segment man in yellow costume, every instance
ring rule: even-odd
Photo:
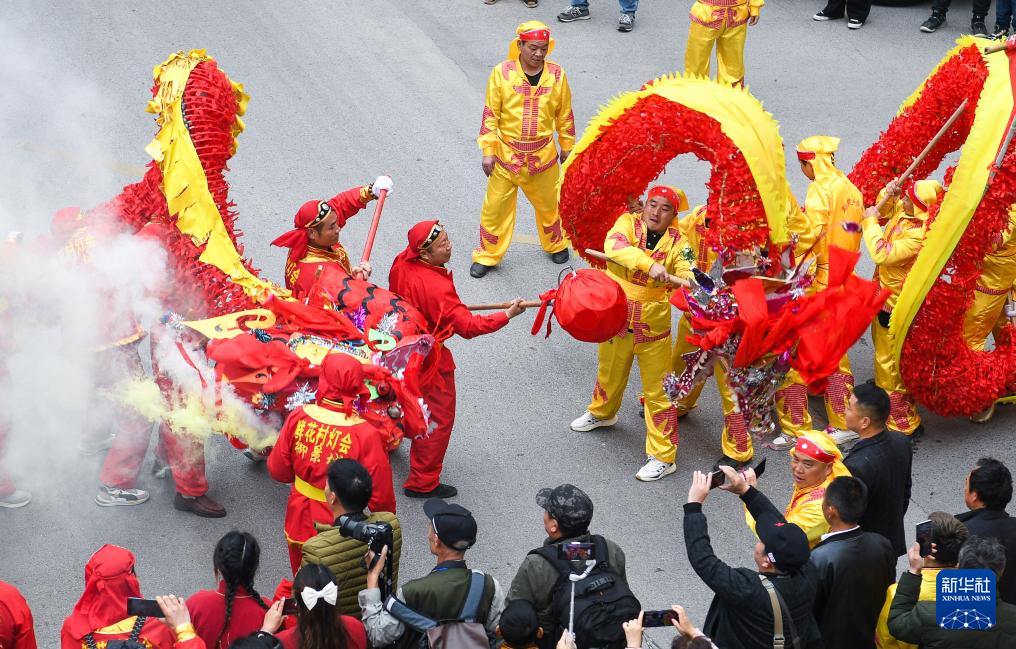
[[[742,414],[736,406],[736,398],[728,384],[723,367],[718,362],[714,367],[714,377],[721,399],[724,417],[724,423],[721,443],[723,454],[720,463],[736,466],[743,465],[753,458],[752,441]],[[680,229],[689,246],[695,267],[708,274],[717,260],[719,254],[707,245],[705,236],[709,223],[706,206],[701,204],[693,209],[689,215],[680,221]],[[673,370],[679,377],[687,367],[682,355],[698,349],[686,339],[691,333],[691,326],[688,314],[684,312],[679,319],[672,357]],[[677,404],[678,416],[682,417],[695,407],[705,382],[698,385]]]
[[[597,379],[587,411],[571,423],[571,430],[585,432],[615,424],[634,358],[638,359],[645,401],[644,410],[647,461],[634,477],[642,481],[656,481],[674,472],[678,437],[678,412],[663,390],[663,379],[671,369],[671,307],[669,298],[675,287],[669,278],[688,280],[691,276],[691,268],[685,257],[686,242],[674,221],[677,213],[689,208],[684,191],[666,186],[655,186],[649,190],[642,214],[625,213],[619,217],[604,241],[604,251],[608,258],[607,274],[621,285],[628,299],[629,322],[626,331],[599,345]]]
[[[728,85],[743,85],[745,76],[744,61],[744,50],[748,26],[758,23],[760,10],[765,0],[697,0],[690,10],[690,24],[685,56],[685,75],[709,76],[711,54],[715,43],[717,64],[716,81]]]
[[[902,209],[891,209],[892,214],[884,230],[878,225],[880,213],[873,207],[866,210],[862,224],[864,243],[877,268],[876,277],[881,286],[888,288],[891,292],[876,320],[872,323],[871,334],[875,358],[875,383],[887,392],[890,398],[890,416],[886,423],[889,429],[911,435],[924,429],[915,402],[904,386],[898,365],[893,353],[888,327],[891,314],[908,273],[916,259],[924,240],[929,209],[940,201],[944,191],[941,184],[933,180],[922,180],[914,183],[908,188],[899,203]],[[884,190],[893,197],[901,195],[899,184],[894,181]]]
[[[828,286],[829,262],[829,247],[836,247],[853,252],[860,250],[860,224],[864,211],[862,194],[835,164],[835,155],[840,138],[825,136],[810,136],[796,146],[801,172],[811,181],[806,195],[803,219],[791,217],[792,227],[798,237],[796,249],[798,263],[812,262],[814,277],[811,292],[823,290]],[[776,408],[783,434],[773,440],[772,445],[779,450],[794,445],[793,439],[811,430],[812,422],[808,411],[807,388],[796,371],[791,369],[776,395]],[[853,385],[853,378],[847,354],[840,361],[838,370],[829,377],[823,396],[831,436],[838,445],[857,440],[857,434],[848,430],[845,420],[846,407]]]
[[[575,128],[570,89],[562,66],[544,59],[553,51],[554,43],[547,25],[538,21],[527,21],[516,28],[517,38],[511,42],[508,59],[495,66],[489,77],[481,125],[477,142],[482,151],[482,168],[489,180],[480,218],[480,241],[472,256],[471,277],[480,278],[499,263],[509,248],[516,220],[517,193],[520,186],[534,207],[540,244],[555,263],[561,264],[569,260],[568,241],[557,211],[557,186],[561,162],[565,161],[575,143]],[[559,153],[554,141],[555,130],[558,136]]]

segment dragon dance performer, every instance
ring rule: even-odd
[[[288,501],[284,527],[294,574],[300,568],[303,543],[317,533],[313,523],[332,524],[334,517],[324,495],[328,468],[332,461],[342,458],[354,459],[361,463],[370,473],[374,488],[369,507],[372,512],[396,512],[396,503],[392,483],[392,470],[380,434],[374,426],[359,416],[354,408],[357,399],[366,400],[370,396],[366,387],[363,366],[354,357],[340,353],[326,355],[322,365],[315,403],[296,408],[288,417],[267,461],[269,474],[276,481],[293,484]]]
[[[852,252],[860,250],[863,197],[855,185],[834,164],[840,138],[825,136],[810,136],[797,145],[797,154],[802,173],[811,181],[806,195],[803,219],[791,218],[792,224],[801,223],[796,249],[799,264],[814,259],[814,281],[811,291],[820,291],[828,286],[829,248],[834,246]],[[792,439],[812,430],[812,420],[808,409],[807,388],[796,370],[791,369],[776,395],[777,412],[783,433],[772,441],[776,449],[787,449],[795,443]],[[848,355],[844,354],[835,373],[830,376],[823,394],[826,412],[833,439],[839,444],[855,440],[857,435],[847,429],[845,418],[846,406],[854,383]]]
[[[318,284],[325,292],[330,289],[327,283],[319,283],[323,268],[340,271],[336,274],[329,273],[333,281],[349,275],[366,281],[371,273],[371,266],[366,262],[352,267],[348,253],[339,241],[341,230],[349,219],[385,190],[390,194],[394,186],[389,176],[379,176],[371,185],[355,187],[340,193],[328,200],[312,200],[304,203],[294,217],[294,228],[275,239],[272,245],[289,249],[285,271],[286,287],[292,291],[296,299],[306,300],[314,287]]]
[[[454,334],[468,339],[500,330],[511,319],[525,311],[521,299],[516,299],[506,311],[489,315],[473,315],[461,301],[455,288],[451,271],[444,266],[451,258],[452,246],[448,234],[437,220],[418,222],[408,231],[408,245],[394,260],[389,275],[390,289],[408,301],[422,313],[438,343],[432,353],[434,376],[421,384],[422,396],[429,410],[431,429],[428,434],[412,441],[410,453],[410,472],[404,484],[404,493],[411,498],[450,498],[458,494],[456,487],[439,481],[454,422],[456,405],[455,366],[452,351],[443,343]]]
[[[714,367],[714,377],[721,399],[724,417],[724,423],[721,441],[723,456],[721,462],[736,465],[748,462],[753,456],[753,446],[744,418],[736,406],[736,398],[727,382],[725,369],[718,363]],[[706,205],[699,205],[693,209],[689,215],[680,221],[679,226],[692,252],[695,267],[708,274],[720,256],[707,245],[705,237],[709,222]],[[683,312],[679,320],[672,356],[673,372],[679,376],[684,372],[686,364],[682,356],[697,349],[687,339],[691,332],[690,316]],[[705,382],[698,384],[677,406],[679,418],[685,415],[695,407]]]
[[[715,43],[717,64],[717,82],[727,85],[743,85],[745,76],[744,51],[748,26],[757,24],[764,0],[698,0],[692,6],[689,17],[690,21],[685,57],[685,75],[709,77],[711,54]]]
[[[520,186],[534,207],[540,243],[554,263],[563,264],[569,259],[568,244],[557,209],[557,187],[560,170],[559,162],[564,162],[574,145],[575,128],[570,89],[562,66],[544,59],[555,49],[548,26],[538,21],[528,21],[517,26],[517,38],[511,41],[508,59],[494,67],[489,77],[481,125],[477,142],[482,151],[482,167],[488,183],[480,218],[480,244],[472,253],[471,277],[480,278],[499,263],[509,248],[516,220],[517,193]],[[559,155],[554,143],[554,131],[558,134]]]
[[[872,207],[866,210],[862,226],[865,245],[877,267],[876,278],[879,283],[890,290],[891,294],[872,326],[871,333],[875,359],[875,383],[890,395],[890,416],[886,423],[887,428],[910,435],[924,430],[914,400],[904,385],[897,362],[893,356],[888,327],[892,310],[895,305],[909,270],[915,261],[924,241],[929,210],[940,201],[944,192],[942,185],[935,180],[921,180],[910,185],[900,201],[901,209],[893,212],[884,230],[878,226],[879,212]],[[894,197],[902,195],[900,185],[894,181],[884,191]]]
[[[571,430],[585,432],[615,424],[633,361],[637,356],[644,390],[647,461],[634,477],[642,481],[656,481],[674,472],[678,437],[678,410],[670,401],[663,388],[663,379],[671,369],[671,307],[669,299],[674,287],[668,280],[668,274],[687,279],[693,276],[684,251],[689,245],[673,222],[678,212],[689,209],[684,191],[666,186],[654,186],[649,190],[642,214],[625,213],[619,217],[604,241],[604,251],[608,258],[607,274],[621,285],[628,299],[629,321],[626,329],[613,338],[599,345],[597,378],[591,402],[584,414],[571,423]]]
[[[1009,222],[1006,230],[1000,237],[1000,243],[996,249],[984,259],[981,276],[976,284],[974,300],[966,312],[963,335],[970,348],[980,351],[984,350],[987,337],[1003,317],[1003,312],[1016,279],[1016,206],[1009,211]]]

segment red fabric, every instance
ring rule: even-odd
[[[456,412],[456,393],[454,369],[440,372],[423,386],[423,398],[430,410],[430,422],[435,426],[428,436],[412,440],[410,451],[410,471],[403,486],[407,489],[424,492],[431,491],[439,485],[444,459],[450,440]]]
[[[124,407],[116,407],[114,414],[116,435],[103,463],[99,477],[101,483],[107,486],[127,489],[135,487],[138,475],[149,446],[151,435],[152,423],[132,409]],[[97,365],[105,368],[105,375],[96,386],[97,389],[113,389],[119,380],[142,377],[144,373],[136,345],[128,345],[107,350],[97,355]],[[95,431],[104,437],[105,431]]]
[[[362,363],[347,354],[328,354],[322,363],[318,386],[316,394],[316,399],[319,406],[325,400],[342,401],[345,407],[344,411],[347,416],[351,414],[354,401],[359,397],[364,404],[371,394],[364,384],[365,375]]]
[[[162,422],[159,427],[159,440],[157,454],[170,467],[177,492],[188,497],[196,497],[206,494],[209,488],[205,472],[205,457],[204,440],[191,435],[174,433],[166,422]],[[163,336],[164,328],[156,327],[153,331],[153,337],[151,347],[151,359],[153,374],[164,400],[171,403],[181,396],[169,376],[160,370],[156,351],[159,346],[158,340]]]
[[[73,206],[60,209],[55,213],[50,226],[50,231],[56,241],[64,241],[77,229],[82,225],[83,214],[81,208],[77,206]]]
[[[310,306],[297,302],[278,299],[270,297],[265,306],[274,313],[282,324],[290,325],[294,329],[304,334],[313,333],[345,339],[362,339],[362,334],[342,311],[320,308],[320,305]],[[361,283],[366,287],[372,286],[365,282]],[[356,282],[360,280],[350,280]]]
[[[330,260],[321,260],[321,256],[308,255],[296,262],[287,262],[286,273],[286,287],[292,291],[294,298],[306,304],[318,305],[322,299],[333,300],[342,288],[345,278],[350,277],[348,255],[340,243],[333,247],[333,253],[343,257],[346,265],[340,259]],[[341,247],[344,254],[337,253]]]
[[[293,483],[296,477],[322,490],[326,483],[328,466],[334,459],[345,458],[357,460],[366,468],[373,481],[373,494],[369,504],[371,511],[397,511],[390,463],[379,431],[368,422],[339,426],[322,422],[308,414],[302,406],[289,415],[267,461],[269,475],[278,482]],[[333,523],[334,516],[326,503],[311,499],[298,492],[295,486],[290,490],[285,521],[285,532],[289,540],[302,543],[316,534],[314,523]],[[292,566],[295,573],[299,567],[299,557]]]
[[[798,159],[802,161],[809,161],[815,159],[817,153],[809,151],[802,151],[798,150],[797,155]]]
[[[550,33],[548,29],[534,29],[532,30],[524,31],[519,34],[518,39],[525,41],[548,41],[550,38]]]
[[[367,638],[365,629],[361,621],[354,617],[342,615],[341,618],[347,637],[346,649],[366,649],[367,645]],[[300,637],[298,627],[294,627],[278,632],[275,636],[283,645],[284,649],[299,649],[299,643]]]
[[[468,339],[499,330],[509,322],[504,311],[488,315],[474,314],[467,309],[459,297],[455,288],[451,271],[443,267],[435,267],[421,261],[405,260],[401,255],[394,262],[389,274],[390,289],[407,300],[421,312],[427,323],[429,331],[440,343],[455,334]],[[446,373],[456,367],[451,352],[442,344],[436,349],[438,368]]]
[[[761,356],[762,343],[769,317],[764,287],[759,280],[739,280],[734,284],[732,289],[738,305],[738,317],[745,325],[734,361],[734,367],[743,367],[750,364],[750,360]]]
[[[202,642],[177,643],[173,630],[160,620],[155,618],[148,618],[145,623],[139,637],[140,641],[155,649],[205,649]],[[114,640],[124,640],[130,637],[132,631],[128,628],[124,633],[93,633],[97,646],[102,647],[104,643]],[[87,649],[87,645],[83,641],[73,639],[63,633],[61,639],[61,649]],[[116,620],[109,625],[115,624],[121,620]]]
[[[225,376],[230,382],[255,383],[262,386],[261,391],[265,393],[277,392],[286,386],[305,369],[308,363],[297,356],[281,341],[273,340],[264,344],[252,334],[243,334],[229,339],[211,340],[207,347],[207,356],[216,362],[215,370],[218,380]]]
[[[32,613],[26,601],[17,588],[7,583],[0,581],[0,649],[37,649]]]
[[[556,290],[541,295],[542,303],[531,332],[535,335],[541,326],[549,299],[554,299],[553,315],[562,327],[575,339],[586,342],[604,342],[614,337],[624,329],[628,321],[627,299],[621,286],[600,270],[581,269],[567,275]],[[546,336],[550,335],[550,323],[548,322]]]
[[[294,217],[294,228],[275,239],[272,245],[291,249],[288,256],[289,261],[295,262],[303,258],[306,254],[309,241],[307,226],[318,217],[318,200],[312,200],[304,203]],[[360,187],[355,187],[340,193],[328,200],[328,204],[336,214],[338,226],[343,227],[347,221],[365,206],[360,199]]]
[[[435,226],[439,224],[438,220],[420,221],[410,229],[407,234],[408,246],[398,255],[393,263],[392,269],[401,262],[407,262],[419,258],[420,248],[427,239]]]
[[[829,464],[837,458],[823,449],[817,443],[802,436],[797,438],[796,441],[794,452],[809,457],[825,464]]]
[[[181,641],[176,642],[173,646],[174,649],[208,649],[209,646],[199,637],[195,637],[190,639],[181,642]]]
[[[203,590],[195,593],[187,599],[186,604],[196,632],[208,648],[217,649],[215,644],[225,620],[225,600],[226,586],[224,581],[220,581],[217,590]],[[259,606],[253,597],[243,586],[239,586],[233,600],[229,625],[222,637],[221,647],[227,648],[233,641],[261,629],[266,609]],[[267,607],[271,603],[265,598],[261,598]]]
[[[661,197],[667,199],[675,209],[675,210],[680,209],[680,200],[677,193],[671,187],[663,185],[658,185],[649,189],[646,200],[648,201],[655,197]]]

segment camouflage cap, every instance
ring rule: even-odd
[[[593,514],[593,503],[586,493],[574,485],[568,484],[563,484],[553,488],[543,488],[536,494],[536,503],[548,513],[563,526],[571,530],[579,530],[587,526],[591,521]]]

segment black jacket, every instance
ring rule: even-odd
[[[893,583],[897,557],[888,540],[883,536],[857,529],[837,534],[819,543],[812,551],[811,558],[818,579],[814,609],[814,613],[827,649],[875,649],[875,629],[888,586]]]
[[[1016,605],[1016,518],[1010,517],[1006,511],[992,510],[982,508],[957,515],[958,519],[966,525],[970,535],[974,535],[995,538],[1004,546],[1006,555],[1006,566],[1002,576],[997,583],[997,597],[1008,603]]]
[[[715,594],[707,614],[703,629],[717,647],[725,649],[771,649],[773,645],[774,621],[770,598],[756,571],[746,568],[733,568],[718,559],[713,553],[708,534],[706,518],[699,503],[687,503],[684,507],[684,537],[690,563],[697,574]],[[815,590],[815,578],[813,568],[809,564],[800,572],[789,575],[770,573],[766,575],[772,582],[786,603],[802,646],[792,649],[821,649],[823,645],[819,630],[812,613]],[[770,511],[783,518],[781,514],[762,493],[752,487],[741,497],[756,520],[764,511]],[[785,620],[786,649],[791,649],[789,623]]]
[[[844,459],[844,463],[854,477],[861,479],[867,487],[869,493],[867,510],[859,523],[865,531],[881,534],[889,540],[898,557],[907,552],[906,534],[904,528],[904,517],[909,505],[912,483],[911,471],[912,463],[912,447],[909,439],[902,433],[885,430],[874,437],[858,441]]]

